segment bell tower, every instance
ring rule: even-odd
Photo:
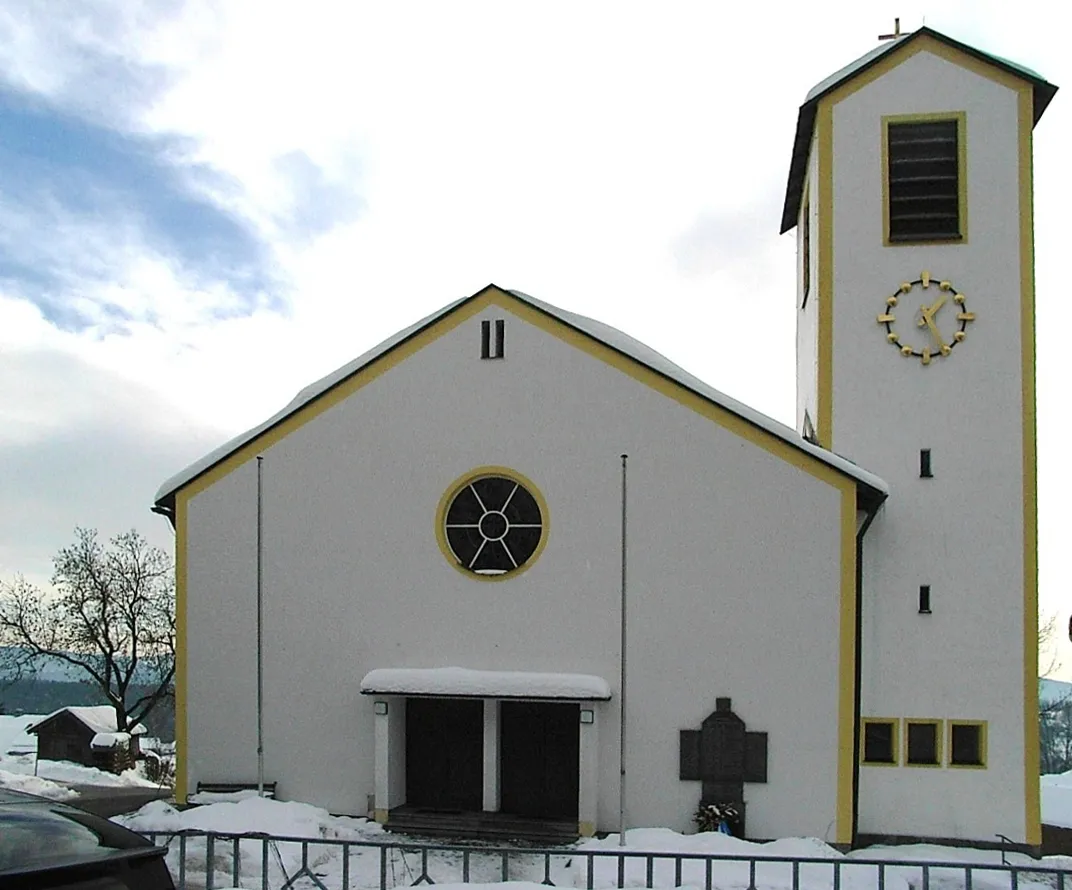
[[[814,87],[800,110],[781,227],[798,233],[797,423],[804,435],[881,476],[892,492],[868,532],[861,556],[858,635],[856,830],[859,836],[941,836],[990,841],[998,832],[1028,845],[1040,844],[1038,786],[1035,405],[1032,132],[1057,89],[1034,72],[925,28],[903,35],[898,27],[879,46]]]

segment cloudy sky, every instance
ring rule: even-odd
[[[797,110],[811,85],[872,47],[898,14],[906,31],[925,24],[1031,67],[1058,85],[1072,86],[1069,36],[1053,25],[1058,2],[806,3],[454,2],[176,2],[7,0],[0,10],[0,578],[48,579],[51,557],[81,523],[109,535],[133,527],[170,549],[170,527],[148,511],[158,484],[204,452],[277,410],[301,387],[449,301],[494,281],[610,323],[645,341],[718,388],[789,424],[794,424],[794,241],[777,233]],[[1062,91],[1036,130],[1036,159],[1041,575],[1043,609],[1067,616],[1071,602],[1063,506],[1072,494],[1063,466],[1070,357],[1062,337],[1068,248],[1058,243],[1069,196],[1072,106]],[[759,360],[752,338],[759,327],[767,345]]]

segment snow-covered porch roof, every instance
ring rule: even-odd
[[[363,695],[398,695],[477,698],[522,699],[554,699],[602,701],[611,699],[610,686],[606,680],[598,676],[582,674],[475,670],[458,667],[435,668],[383,668],[370,671],[361,681],[360,690]]]

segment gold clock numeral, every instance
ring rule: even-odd
[[[950,355],[951,351],[950,346],[946,344],[942,344],[940,348],[940,352],[942,356],[946,356]]]
[[[925,289],[929,288],[931,280],[930,273],[927,271],[923,271],[921,274],[921,279],[922,287]]]
[[[913,284],[910,282],[905,281],[900,286],[900,291],[904,293],[908,293],[912,290]]]
[[[889,307],[896,307],[899,301],[897,295],[888,297],[886,302]]]
[[[881,314],[877,316],[877,322],[881,324],[891,323],[896,320],[895,316],[891,314]]]
[[[943,291],[947,291],[951,289],[951,283],[948,281],[941,281],[939,284],[939,288]]]
[[[961,331],[956,331],[953,336],[955,342],[960,343],[958,342],[963,342],[966,336],[965,332]]]
[[[958,293],[953,298],[955,303],[959,304],[963,304],[965,301],[965,295],[962,293]]]
[[[957,319],[961,321],[971,321],[975,320],[975,314],[970,312],[962,312],[957,314]]]
[[[913,350],[911,346],[901,346],[901,354],[904,356],[909,357],[913,355]]]
[[[887,334],[887,338],[888,342],[892,343],[896,343],[898,340],[898,336],[895,332],[891,332]]]
[[[931,360],[931,353],[929,348],[924,347],[922,351],[921,361],[923,365],[928,365]]]

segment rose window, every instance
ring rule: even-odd
[[[544,518],[534,495],[515,479],[498,475],[488,475],[470,480],[454,494],[447,507],[444,523],[446,542],[452,554],[462,568],[479,575],[501,575],[517,570],[531,558],[539,547],[544,531]]]

